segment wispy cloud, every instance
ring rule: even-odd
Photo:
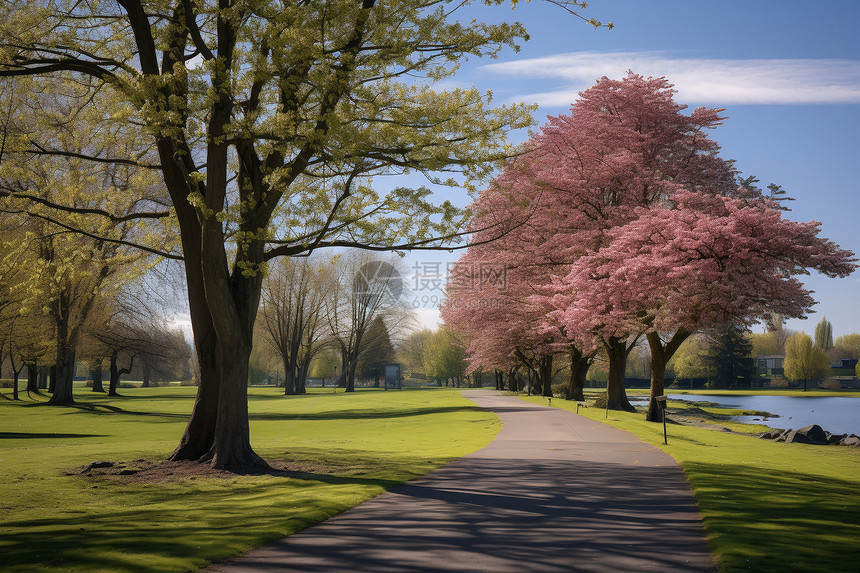
[[[549,107],[567,107],[576,99],[578,92],[588,87],[601,77],[622,78],[628,69],[645,76],[665,76],[677,89],[679,102],[725,105],[734,104],[813,104],[860,103],[860,61],[832,59],[762,59],[740,60],[688,58],[676,57],[666,52],[642,52],[608,53],[578,52],[486,65],[482,69],[521,80],[528,78],[555,80],[559,85],[548,91],[519,94],[511,100],[534,102]]]

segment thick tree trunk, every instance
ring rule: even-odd
[[[213,444],[220,390],[220,375],[217,370],[216,361],[217,356],[216,337],[209,312],[206,307],[201,283],[197,291],[197,284],[189,273],[186,259],[186,273],[188,284],[190,313],[199,371],[197,394],[190,418],[178,445],[169,459],[174,461],[189,460],[202,460],[209,451]],[[199,269],[195,278],[200,279]]]
[[[27,372],[27,393],[39,393],[38,380],[38,369],[36,363],[26,364]]]
[[[670,340],[664,345],[658,333],[647,333],[651,356],[650,364],[651,368],[650,397],[646,417],[646,421],[663,422],[663,412],[655,398],[663,395],[665,391],[665,370],[668,362],[680,346],[692,334],[680,327]]]
[[[284,395],[295,395],[296,393],[297,379],[296,381],[294,362],[287,356],[282,356],[282,359],[284,371]]]
[[[550,355],[542,355],[538,360],[538,383],[541,388],[542,396],[547,397],[553,397],[552,387],[553,371],[552,373],[553,355],[549,354]]]
[[[73,397],[73,382],[75,363],[75,350],[66,347],[64,344],[58,344],[56,361],[57,359],[57,363],[54,367],[54,391],[48,403],[52,405],[72,405],[75,403]]]
[[[347,366],[346,379],[345,392],[355,392],[355,377],[357,366],[357,360],[350,360]]]
[[[141,365],[142,375],[142,388],[147,388],[151,387],[151,369],[152,371],[150,360],[153,358],[149,357],[145,357]]]
[[[90,366],[90,377],[92,381],[92,392],[104,392],[103,381],[102,377],[103,363],[101,359],[95,361],[94,360]]]
[[[584,356],[581,350],[572,345],[569,349],[570,365],[570,374],[566,390],[567,394],[565,399],[579,401],[584,401],[584,386],[587,374],[592,362],[591,356]]]
[[[607,409],[630,411],[628,412],[634,412],[635,408],[631,405],[627,397],[625,387],[625,377],[626,361],[629,350],[624,339],[620,339],[616,337],[612,337],[604,342],[604,346],[607,352],[609,363],[609,370],[607,378]]]
[[[118,391],[121,376],[130,372],[133,366],[134,358],[131,359],[127,368],[120,368],[118,364],[118,352],[114,351],[111,355],[110,368],[109,396],[119,396]]]
[[[306,394],[307,381],[310,363],[310,360],[306,360],[300,369],[298,382],[296,390],[297,394]]]
[[[218,399],[218,406],[214,438],[211,448],[203,459],[211,461],[212,467],[242,473],[261,471],[269,468],[268,464],[254,452],[250,445],[247,387],[249,361],[251,349],[250,339],[239,333],[231,337],[220,337],[219,351],[221,371],[221,387]]]
[[[49,385],[48,384],[49,367],[44,366],[39,368],[38,372],[37,381],[37,390],[47,390]]]

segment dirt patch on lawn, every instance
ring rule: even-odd
[[[212,468],[209,464],[195,461],[156,461],[140,459],[129,462],[95,461],[68,471],[64,474],[127,483],[161,483],[201,479],[235,479],[247,476],[258,476],[265,475],[289,478],[308,478],[322,474],[329,475],[342,472],[343,468],[326,467],[321,464],[305,462],[270,461],[268,470],[251,471],[243,474]]]

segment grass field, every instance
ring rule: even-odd
[[[255,451],[284,470],[273,475],[238,476],[227,473],[143,481],[134,476],[80,474],[80,468],[93,461],[108,460],[133,468],[166,458],[177,444],[191,409],[195,388],[171,387],[148,389],[123,389],[120,399],[96,395],[82,388],[76,389],[77,407],[50,407],[44,398],[16,403],[0,398],[0,571],[187,571],[293,533],[487,444],[501,427],[496,417],[481,410],[452,390],[360,391],[352,394],[316,393],[298,397],[283,397],[276,388],[250,389],[251,435]]]
[[[579,412],[589,417],[632,432],[645,441],[661,448],[679,461],[690,481],[702,512],[710,544],[723,573],[746,571],[760,573],[856,572],[860,569],[860,448],[776,443],[751,436],[700,427],[668,424],[668,445],[663,445],[663,425],[645,422],[643,413],[609,412],[592,407]],[[728,426],[732,431],[754,430],[759,428],[718,421],[717,427]],[[551,405],[575,411],[577,403],[556,399]],[[683,411],[687,406],[670,402],[669,409]],[[546,398],[529,398],[533,402],[546,404]]]

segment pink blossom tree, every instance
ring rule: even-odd
[[[642,330],[647,337],[651,351],[651,397],[647,418],[658,421],[662,418],[654,398],[663,393],[666,364],[683,341],[697,330],[717,328],[728,323],[747,324],[775,313],[788,317],[802,317],[816,301],[796,277],[813,269],[831,277],[848,276],[856,267],[852,253],[819,236],[819,223],[798,223],[785,218],[775,202],[746,192],[744,198],[676,192],[670,202],[636,210],[636,219],[608,231],[608,244],[594,254],[580,259],[564,282],[578,293],[574,305],[557,312],[565,315],[564,320],[576,320],[588,313],[615,329]]]

